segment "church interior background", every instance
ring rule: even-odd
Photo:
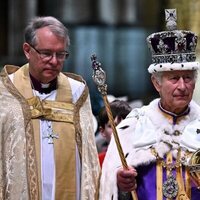
[[[108,93],[117,97],[124,96],[128,97],[128,101],[140,99],[145,104],[157,96],[156,91],[153,89],[147,69],[151,62],[150,53],[146,44],[146,37],[150,34],[154,32],[165,30],[165,16],[164,9],[176,8],[178,29],[182,29],[194,31],[198,36],[200,33],[200,0],[108,0],[61,0],[57,1],[51,0],[5,0],[0,3],[0,11],[1,15],[0,20],[1,27],[0,36],[0,67],[9,64],[21,66],[26,62],[22,49],[23,37],[23,30],[29,19],[35,16],[43,16],[51,15],[57,18],[63,22],[69,30],[71,44],[69,49],[70,55],[69,59],[65,61],[63,70],[80,74],[86,80],[90,90],[91,98],[94,114],[97,114],[98,110],[102,103],[100,95],[92,79],[92,71],[90,58],[92,54],[96,54],[98,60],[101,64],[107,75]],[[200,81],[198,79],[194,98],[200,103]],[[197,60],[200,60],[199,44],[197,50]]]

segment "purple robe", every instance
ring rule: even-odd
[[[138,174],[137,181],[137,191],[138,199],[141,200],[156,200],[156,167],[155,163],[152,163],[152,164],[140,166],[137,169]],[[196,187],[193,185],[191,189],[191,200],[200,200],[200,190]],[[166,174],[162,174],[164,175],[164,182],[166,179]],[[167,199],[163,197],[163,200]],[[175,197],[174,199],[176,199]]]

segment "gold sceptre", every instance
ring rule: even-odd
[[[112,128],[113,134],[118,151],[121,161],[122,165],[124,169],[128,169],[128,166],[124,155],[120,141],[118,135],[116,128],[114,124],[114,121],[110,106],[107,97],[107,84],[105,83],[106,79],[106,75],[105,71],[103,71],[101,67],[101,63],[97,61],[97,59],[96,55],[92,55],[91,57],[93,72],[92,78],[96,84],[99,91],[102,95],[104,102],[107,114]],[[138,200],[137,195],[135,191],[133,191],[131,192],[133,200]]]

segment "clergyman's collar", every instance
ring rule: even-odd
[[[41,83],[30,74],[30,78],[32,83],[32,88],[36,90],[40,93],[42,94],[43,93],[47,94],[51,92],[52,91],[57,89],[57,78],[56,78],[48,83],[49,84],[45,84]]]

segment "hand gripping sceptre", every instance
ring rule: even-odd
[[[115,125],[111,110],[107,97],[107,84],[105,83],[106,81],[106,73],[102,70],[101,65],[101,63],[97,61],[97,59],[96,55],[92,55],[91,58],[92,63],[93,73],[92,77],[99,91],[102,95],[104,102],[107,114],[112,128],[113,134],[118,151],[121,161],[122,165],[124,169],[128,169],[128,166],[123,152]],[[135,191],[131,192],[133,200],[138,200],[137,195]]]

